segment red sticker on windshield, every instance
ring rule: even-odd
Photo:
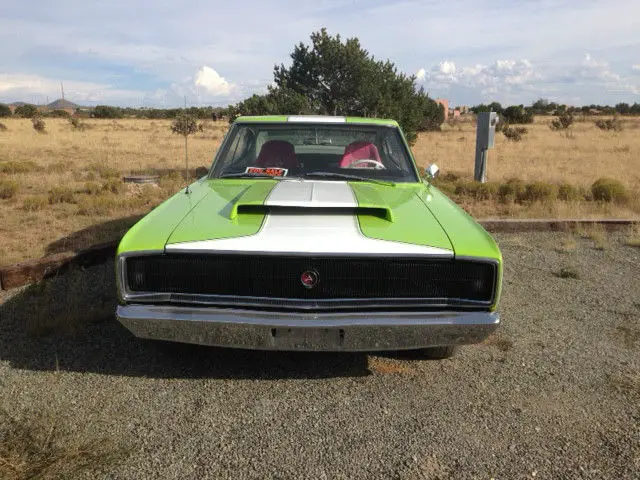
[[[262,174],[271,176],[276,177],[283,177],[287,175],[288,169],[272,167],[260,168],[262,167],[246,167],[246,173],[253,174]]]

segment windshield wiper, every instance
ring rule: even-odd
[[[314,171],[305,174],[305,178],[308,177],[320,177],[327,178],[342,179],[352,181],[368,182],[373,183],[389,186],[396,186],[395,182],[376,179],[359,177],[355,175],[333,172]]]
[[[286,177],[281,177],[269,175],[270,174],[255,172],[257,173],[243,172],[239,172],[235,173],[229,173],[223,174],[216,178],[269,178],[277,180],[280,180]]]

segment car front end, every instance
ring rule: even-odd
[[[344,130],[320,119],[287,122],[249,119],[232,128],[208,176],[191,185],[189,193],[179,193],[142,220],[121,241],[117,261],[117,276],[120,299],[116,318],[138,337],[216,346],[270,350],[359,351],[411,350],[479,343],[499,326],[497,307],[501,288],[502,258],[494,241],[480,226],[431,185],[421,180],[397,124],[367,123],[367,118]],[[265,149],[278,155],[279,165],[260,164]],[[229,156],[234,145],[247,151]],[[238,134],[247,136],[239,146]]]

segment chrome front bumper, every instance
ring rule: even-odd
[[[119,321],[137,337],[204,345],[251,349],[299,351],[370,351],[405,350],[447,345],[471,344],[480,342],[496,329],[500,322],[498,313],[484,312],[375,312],[353,313],[290,313],[199,307],[159,306],[134,304],[118,306],[116,314]]]

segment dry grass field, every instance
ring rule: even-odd
[[[117,238],[140,216],[183,186],[183,139],[169,132],[169,121],[133,120],[82,120],[87,128],[75,129],[64,119],[46,119],[46,134],[37,133],[28,119],[2,119],[6,129],[0,129],[0,265],[83,247]],[[489,154],[488,172],[491,185],[479,192],[472,186],[475,128],[471,123],[444,126],[444,132],[421,134],[413,150],[421,167],[435,161],[441,167],[444,180],[442,187],[476,217],[499,216],[559,217],[594,216],[637,217],[640,210],[640,119],[625,119],[624,131],[617,133],[601,132],[589,121],[575,123],[570,135],[553,132],[547,126],[548,119],[539,119],[524,140],[518,143],[509,142],[499,133],[496,137],[496,146]],[[205,122],[205,129],[190,139],[190,163],[191,167],[208,166],[227,128],[226,122]],[[626,190],[624,201],[600,202],[589,199],[591,184],[600,177],[609,177],[621,182]],[[161,174],[160,186],[123,184],[121,176],[140,172]],[[533,194],[520,201],[501,194],[501,184],[520,178],[519,188]],[[556,186],[564,183],[573,187],[567,200],[559,200]],[[535,184],[529,192],[527,184]]]

